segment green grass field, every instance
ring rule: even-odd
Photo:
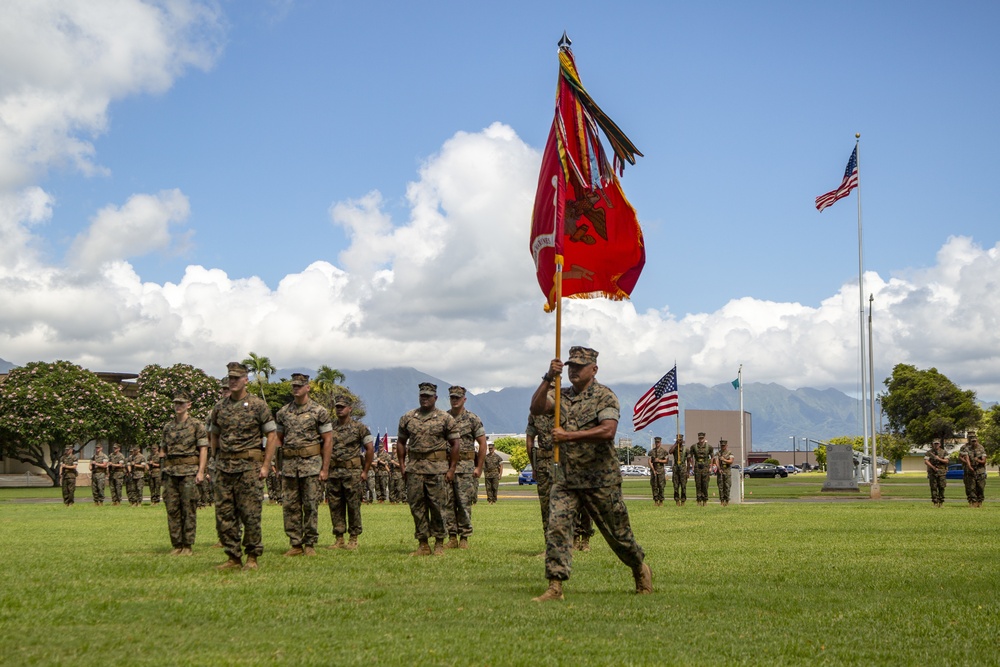
[[[0,589],[0,664],[27,664],[606,665],[997,664],[993,640],[1000,628],[996,566],[999,557],[1000,504],[973,510],[958,501],[936,510],[927,502],[784,502],[655,508],[649,500],[629,501],[633,527],[654,572],[654,595],[635,597],[630,573],[596,535],[591,553],[578,554],[564,603],[535,604],[530,599],[545,589],[539,509],[527,487],[505,486],[498,505],[477,504],[470,551],[448,551],[443,557],[413,558],[412,521],[405,506],[377,505],[363,508],[365,529],[358,552],[319,550],[318,557],[287,559],[280,555],[287,547],[278,506],[264,506],[265,551],[259,572],[218,572],[212,567],[226,559],[215,543],[213,510],[201,510],[194,558],[170,557],[163,506],[134,508],[27,501],[13,489],[0,492],[0,554],[5,579]],[[331,543],[329,514],[321,507],[321,546]],[[752,490],[795,488],[772,480],[751,480]],[[628,481],[625,493],[648,491],[648,482]]]

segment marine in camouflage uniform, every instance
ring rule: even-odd
[[[68,507],[73,505],[75,500],[75,492],[77,477],[77,473],[78,457],[75,456],[72,446],[67,446],[64,451],[64,455],[60,459],[60,475],[62,494],[64,505]]]
[[[217,567],[221,569],[239,568],[258,569],[257,560],[263,551],[261,520],[263,497],[262,482],[267,476],[277,443],[276,428],[270,409],[264,400],[246,391],[247,369],[239,362],[231,362],[227,365],[230,396],[218,402],[211,411],[209,436],[212,449],[217,452],[216,477],[214,481],[216,522],[220,541],[230,560]],[[242,563],[240,540],[241,524],[243,533],[242,551],[246,556],[246,564]],[[261,442],[266,436],[266,448],[261,452]]]
[[[273,464],[265,481],[266,485],[268,499],[270,503],[282,503],[283,499],[283,480],[280,472],[282,453],[280,449],[276,451],[274,465]]]
[[[113,506],[120,505],[122,497],[122,487],[126,472],[126,458],[121,452],[121,446],[118,444],[114,444],[112,453],[109,457],[109,469],[112,503]]]
[[[335,542],[328,548],[353,550],[357,547],[358,537],[363,531],[361,509],[363,487],[370,475],[370,469],[374,455],[373,438],[368,427],[352,418],[353,405],[351,399],[344,395],[339,395],[334,401],[336,420],[332,426],[330,452],[324,451],[323,467],[328,470],[326,492]],[[349,541],[345,546],[344,533],[349,533]]]
[[[188,393],[180,391],[173,395],[174,418],[165,423],[162,430],[158,454],[163,462],[162,471],[162,488],[167,517],[169,538],[173,548],[171,555],[191,556],[196,536],[198,499],[200,495],[197,485],[203,480],[207,466],[209,441],[207,429],[203,422],[190,416],[191,399]]]
[[[384,503],[388,495],[389,475],[389,461],[391,457],[388,451],[382,449],[377,455],[375,463],[375,468],[376,496],[379,503]]]
[[[451,386],[449,390],[450,408],[448,412],[456,421],[460,438],[459,461],[452,482],[446,486],[446,501],[444,513],[445,527],[450,539],[446,547],[468,549],[468,539],[473,532],[471,516],[474,500],[477,494],[477,480],[481,476],[487,448],[485,430],[481,420],[478,416],[465,408],[467,390],[460,386]]]
[[[389,481],[389,498],[390,504],[396,504],[401,502],[405,502],[405,487],[399,462],[394,455],[390,455],[389,466],[390,466]]]
[[[670,449],[668,453],[671,461],[672,469],[672,475],[673,495],[676,505],[681,506],[686,503],[686,489],[688,478],[688,463],[684,446],[684,437],[681,435],[677,435],[675,443]]]
[[[963,464],[963,478],[968,502],[971,507],[981,507],[984,500],[985,485],[987,476],[986,465],[987,456],[984,448],[978,441],[976,431],[969,431],[967,435],[967,443],[960,448],[960,459]]]
[[[290,541],[290,548],[284,556],[315,555],[315,546],[318,540],[318,510],[320,486],[328,478],[328,469],[323,466],[323,450],[332,448],[332,427],[329,410],[310,399],[309,376],[295,372],[290,378],[294,400],[280,409],[276,416],[278,442],[282,451],[283,509],[284,530]]]
[[[709,479],[711,475],[711,464],[713,457],[713,448],[705,441],[705,432],[700,432],[696,443],[690,446],[688,453],[688,458],[694,472],[696,487],[696,499],[699,506],[707,505]]]
[[[724,439],[720,439],[720,448],[716,456],[714,464],[716,471],[718,491],[721,505],[726,506],[729,504],[731,487],[731,467],[735,460],[733,453],[728,448],[728,442]]]
[[[544,535],[548,530],[550,511],[550,497],[553,478],[553,442],[552,435],[554,423],[554,417],[552,413],[543,414],[529,414],[526,430],[526,447],[529,459],[532,464],[533,476],[536,482],[536,490],[539,500]],[[550,392],[549,401],[554,400],[554,393]]]
[[[375,502],[376,494],[376,472],[373,468],[363,481],[364,493],[364,502],[368,504],[372,504]]]
[[[616,556],[632,570],[636,593],[652,593],[651,570],[644,562],[644,552],[634,538],[621,490],[621,476],[614,443],[620,412],[618,399],[612,390],[596,381],[598,352],[593,349],[573,346],[567,363],[570,386],[561,391],[560,425],[553,429],[553,437],[559,449],[560,466],[551,490],[549,527],[546,536],[546,575],[549,587],[536,601],[563,600],[562,583],[570,577],[572,560],[571,538],[574,519],[580,506],[584,506]],[[562,370],[563,364],[559,359],[553,359],[541,383],[532,396],[531,409],[532,414],[545,414],[554,407],[548,400],[549,387]]]
[[[665,468],[668,461],[668,453],[666,448],[662,444],[662,438],[658,436],[654,438],[654,444],[649,453],[651,469],[650,482],[653,500],[655,506],[662,506],[664,498],[665,483],[666,479]]]
[[[493,443],[488,443],[488,452],[484,460],[483,465],[484,474],[486,485],[488,504],[494,504],[497,502],[499,483],[502,475],[503,465],[503,459],[495,452]]]
[[[127,490],[131,506],[137,507],[142,505],[145,473],[148,467],[145,456],[141,453],[141,449],[137,446],[133,446],[131,450],[131,454],[127,460],[127,468],[128,474],[126,480]]]
[[[102,445],[98,444],[95,449],[95,453],[91,461],[91,486],[93,501],[96,506],[102,506],[104,502],[109,458],[103,451]]]
[[[445,533],[444,511],[447,500],[446,487],[453,481],[458,463],[460,447],[460,436],[456,420],[448,413],[436,408],[437,388],[434,383],[419,383],[419,407],[404,414],[399,420],[396,452],[405,480],[407,497],[415,527],[414,537],[420,543],[412,555],[430,555],[429,537],[435,537],[434,555],[443,554]]]
[[[940,441],[936,440],[932,442],[931,448],[924,457],[930,489],[932,504],[937,507],[942,507],[944,500],[945,490],[947,483],[947,472],[949,464],[949,458]]]
[[[147,461],[148,471],[146,475],[150,491],[150,496],[151,504],[155,505],[160,502],[161,490],[161,485],[162,463],[160,459],[157,447],[151,445]]]

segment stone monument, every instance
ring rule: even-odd
[[[827,476],[822,487],[822,492],[833,491],[859,491],[854,471],[854,463],[853,448],[849,445],[827,445],[826,454]]]

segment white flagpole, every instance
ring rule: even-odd
[[[863,242],[861,196],[860,179],[860,167],[861,163],[859,145],[860,133],[856,133],[856,141],[858,180],[857,191],[858,225],[859,265],[859,340],[861,383],[861,403],[862,411],[864,456],[869,454],[869,442],[868,421],[866,397],[866,388],[865,332],[864,286],[863,267]]]
[[[742,460],[742,469],[740,473],[742,476],[747,464],[747,455],[745,443],[745,436],[743,395],[742,364],[739,365],[738,376],[737,380],[739,385],[739,414],[740,436],[740,444]],[[744,489],[745,485],[741,477],[740,489],[741,501],[745,499],[745,494]]]
[[[870,489],[870,497],[874,499],[881,499],[880,486],[878,479],[877,446],[877,440],[875,424],[875,394],[874,373],[872,320],[873,296],[870,294],[869,300],[868,323],[869,378],[870,386],[870,414],[872,445],[872,483]]]

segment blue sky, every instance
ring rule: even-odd
[[[14,2],[0,33],[0,216],[0,237],[8,251],[0,289],[10,307],[0,317],[0,356],[16,363],[63,357],[96,368],[136,371],[147,363],[190,362],[210,370],[254,349],[283,367],[329,364],[351,369],[408,365],[480,388],[532,384],[551,355],[552,319],[543,315],[527,249],[527,232],[540,152],[551,122],[557,71],[556,42],[567,30],[587,90],[645,154],[622,182],[643,223],[649,259],[630,304],[576,301],[568,306],[565,339],[601,349],[603,378],[652,383],[677,360],[681,382],[728,382],[742,362],[748,380],[855,390],[857,383],[857,195],[817,214],[812,200],[838,184],[859,131],[867,292],[875,292],[877,375],[884,378],[898,361],[934,367],[992,400],[1000,396],[996,282],[1000,273],[994,194],[1000,143],[995,3],[619,3],[508,3],[172,2],[120,1],[95,8],[71,2]]]

